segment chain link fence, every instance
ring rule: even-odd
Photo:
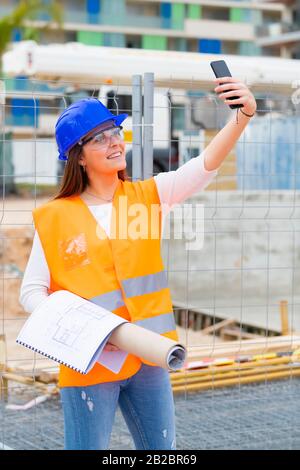
[[[258,102],[258,111],[220,168],[217,176],[206,188],[188,200],[192,207],[202,203],[204,210],[204,242],[201,250],[191,251],[185,249],[186,240],[175,238],[173,213],[168,216],[172,235],[161,242],[179,335],[188,348],[190,369],[184,370],[179,378],[172,375],[176,409],[178,449],[207,449],[240,448],[294,449],[300,447],[300,437],[297,431],[299,392],[300,281],[299,212],[300,117],[296,90],[291,87],[291,95],[257,86],[253,90]],[[168,88],[155,81],[155,75],[149,74],[132,76],[132,85],[76,83],[6,78],[1,79],[1,124],[0,159],[2,200],[1,235],[1,326],[0,337],[1,405],[0,447],[20,449],[63,449],[63,429],[56,364],[17,345],[14,340],[28,316],[18,302],[21,282],[30,252],[34,231],[31,210],[46,201],[56,192],[64,171],[64,162],[58,162],[53,128],[59,113],[69,104],[83,97],[96,96],[114,113],[129,113],[129,118],[124,121],[128,178],[132,180],[144,179],[163,171],[173,171],[201,153],[230,117],[232,112],[217,100],[213,92],[199,89],[193,80],[173,87],[171,76]],[[110,449],[135,448],[118,409]],[[197,235],[197,217],[192,210],[187,219],[188,232]]]

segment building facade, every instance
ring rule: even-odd
[[[51,30],[40,34],[40,43],[77,41],[89,45],[184,51],[189,52],[252,55],[270,54],[281,55],[281,49],[264,48],[257,42],[257,29],[271,32],[275,30],[278,25],[290,19],[289,2],[273,2],[254,0],[189,0],[185,1],[171,0],[164,2],[153,0],[60,0],[64,10],[64,20],[63,31]],[[19,0],[1,0],[0,16],[10,12]],[[48,17],[41,14],[39,20],[33,23],[37,26],[43,26]],[[12,40],[17,41],[22,39],[22,31],[16,29]]]
[[[268,25],[261,25],[258,29],[258,35],[257,44],[267,53],[271,55],[278,54],[283,57],[296,59],[300,59],[300,0],[276,0],[272,0],[273,4],[277,3],[283,6],[282,21]],[[264,0],[264,4],[270,4],[270,0]]]

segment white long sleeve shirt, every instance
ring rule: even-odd
[[[205,188],[217,174],[218,170],[207,171],[204,166],[205,149],[199,156],[190,160],[180,167],[175,171],[163,172],[156,175],[154,177],[162,207],[162,221],[173,205],[184,202],[189,197]],[[35,308],[49,295],[47,290],[50,285],[50,276],[49,269],[37,230],[35,230],[31,252],[24,274],[20,290],[19,302],[26,312],[32,313]],[[93,205],[88,206],[93,215],[109,237],[112,202],[107,204]]]

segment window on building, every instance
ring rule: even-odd
[[[142,46],[142,40],[140,35],[126,35],[125,39],[126,47],[127,48],[141,48]]]
[[[85,5],[83,1],[81,0],[63,0],[64,8],[67,10],[85,11]]]
[[[39,43],[41,44],[58,43],[63,43],[72,41],[76,41],[76,32],[70,32],[53,30],[49,30],[45,31],[41,30],[39,32]]]
[[[214,8],[203,6],[202,9],[202,19],[217,20],[222,20],[229,21],[230,17],[230,12],[229,8]]]
[[[181,51],[186,52],[188,49],[187,43],[187,39],[183,38],[177,38],[172,37],[168,38],[168,50]]]
[[[257,45],[253,42],[249,41],[240,41],[239,44],[238,48],[238,52],[240,55],[253,56],[257,56],[261,55],[261,47]]]
[[[267,57],[280,57],[280,48],[278,47],[264,47],[266,48],[262,48],[262,52],[261,55]]]
[[[77,35],[76,31],[64,31],[65,39],[64,37],[65,42],[76,42],[77,40]]]
[[[229,41],[223,40],[222,47],[222,53],[227,54],[238,54],[238,41]]]
[[[300,27],[300,4],[298,4],[292,12],[292,18],[293,24],[298,25],[296,26]]]
[[[187,51],[190,52],[198,52],[198,40],[196,39],[187,39]]]
[[[107,47],[125,47],[126,43],[124,34],[120,33],[103,33],[103,45]]]
[[[267,11],[263,11],[262,14],[262,20],[263,24],[281,23],[281,12]]]
[[[144,15],[144,5],[133,2],[127,2],[126,9],[126,13],[129,15],[137,16]]]
[[[156,17],[160,15],[160,7],[159,2],[155,3],[150,3],[144,2],[146,3],[142,4],[139,2],[129,0],[129,1],[126,2],[126,11],[128,15],[139,16],[154,16]]]
[[[292,58],[295,59],[300,59],[300,47],[298,44],[296,47],[292,49],[291,54]]]

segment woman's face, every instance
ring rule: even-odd
[[[103,173],[108,174],[116,173],[120,170],[126,168],[125,149],[125,141],[116,135],[110,135],[111,129],[114,125],[114,121],[109,121],[100,125],[94,129],[84,137],[83,141],[92,136],[106,130],[109,132],[104,134],[104,138],[98,139],[93,139],[86,143],[83,147],[82,155],[80,161],[84,165],[86,165],[86,170],[89,175],[95,173],[99,174]]]

